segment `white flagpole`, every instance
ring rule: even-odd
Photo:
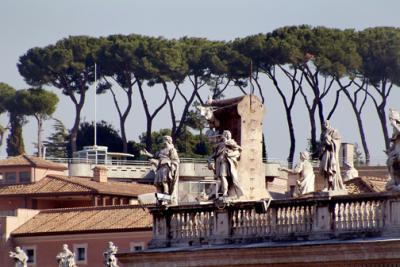
[[[94,93],[94,145],[96,148],[97,144],[97,91],[97,66],[96,62],[94,66],[95,72],[94,76],[95,74],[94,88],[95,92]]]

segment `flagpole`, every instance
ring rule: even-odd
[[[94,96],[94,147],[97,147],[97,65],[95,62],[94,67],[95,74],[94,72],[95,79],[94,82],[94,91],[95,89]]]

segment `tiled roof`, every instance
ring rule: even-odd
[[[362,177],[357,177],[345,182],[345,184],[347,191],[351,194],[355,194],[373,192],[381,192],[385,191],[385,186],[387,182],[387,178],[377,177],[368,176],[364,176]]]
[[[95,207],[73,208],[64,209],[44,210],[12,232],[12,236],[41,235],[69,233],[72,234],[73,232],[80,233],[84,232],[121,231],[148,230],[152,227],[152,217],[148,210],[136,205],[127,205],[123,206],[109,206]]]
[[[37,182],[30,184],[24,184],[0,186],[0,196],[19,195],[28,195],[32,194],[37,195],[50,193],[55,195],[58,193],[66,194],[71,193],[76,194],[82,193],[86,194],[89,193],[125,196],[131,196],[135,197],[141,194],[155,192],[155,187],[150,185],[146,185],[134,183],[110,182],[99,182],[93,181],[88,178],[71,177],[59,175],[48,175]]]
[[[0,167],[11,166],[30,166],[38,168],[42,168],[58,170],[66,170],[67,168],[66,166],[46,160],[42,158],[23,154],[18,156],[8,158],[3,160],[0,160]]]

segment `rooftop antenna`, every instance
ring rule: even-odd
[[[97,145],[97,110],[97,65],[95,62],[94,67],[94,78],[95,76],[94,83],[95,92],[94,97],[94,146],[96,149]]]

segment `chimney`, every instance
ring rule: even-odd
[[[106,167],[100,166],[95,166],[93,169],[93,179],[94,181],[103,183],[108,181],[108,169]]]

